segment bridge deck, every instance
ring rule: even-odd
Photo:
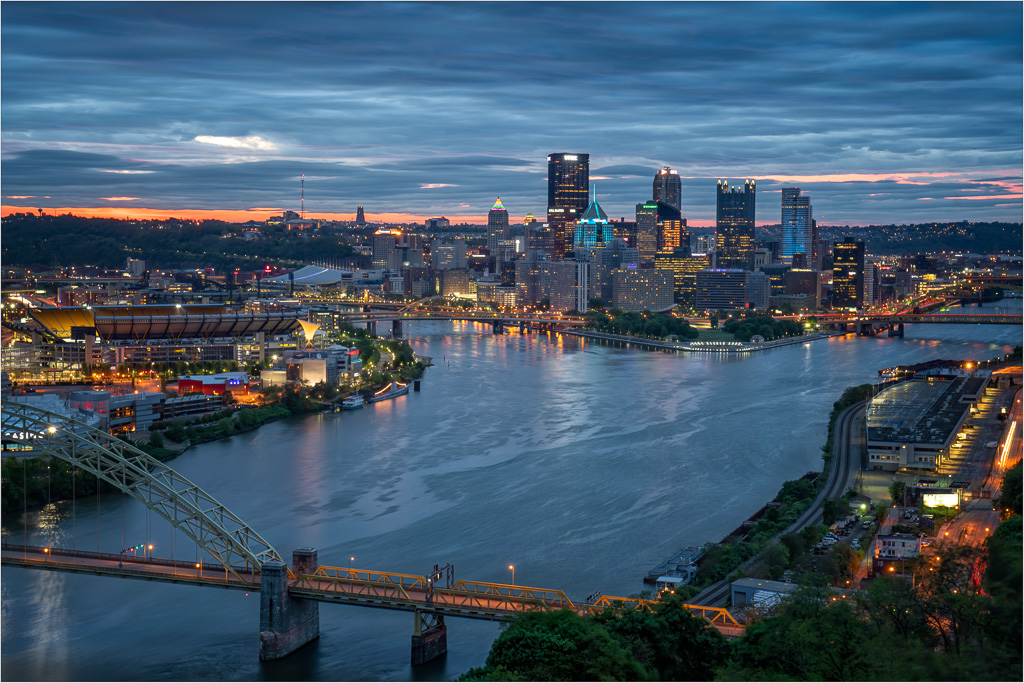
[[[297,576],[289,574],[289,592],[293,597],[368,607],[406,611],[425,611],[455,617],[491,620],[508,620],[524,612],[567,608],[584,615],[609,607],[624,609],[652,609],[654,602],[606,596],[594,603],[573,603],[562,591],[494,583],[460,581],[449,588],[432,586],[424,576],[320,566],[314,573]],[[4,566],[10,566],[240,590],[255,592],[261,590],[259,573],[235,569],[240,578],[229,573],[220,565],[156,558],[140,558],[95,552],[5,544],[0,551],[0,560]],[[728,637],[743,633],[743,627],[723,608],[686,605],[691,612],[706,619]]]

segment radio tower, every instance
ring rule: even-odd
[[[301,188],[300,211],[301,217],[304,221],[304,174],[302,174],[300,186]]]

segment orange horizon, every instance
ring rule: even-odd
[[[79,217],[145,220],[168,220],[172,218],[190,220],[221,220],[226,222],[241,223],[251,220],[265,220],[271,216],[283,214],[284,209],[205,210],[201,209],[165,210],[131,207],[112,207],[59,207],[43,208],[44,215],[72,214]],[[417,223],[422,225],[426,219],[437,217],[402,213],[365,213],[366,220],[372,222],[395,223]],[[307,216],[312,220],[355,221],[355,213],[311,213]],[[453,215],[446,216],[452,223],[487,224],[487,215]],[[37,210],[32,207],[7,205],[0,205],[0,215],[5,216],[17,213],[37,214]],[[691,219],[688,224],[692,227],[714,227],[715,221],[703,219]],[[510,217],[510,223],[522,223],[522,218]]]
[[[199,220],[219,220],[232,223],[241,223],[251,220],[263,221],[273,215],[281,215],[285,209],[266,209],[212,210],[198,209],[170,210],[112,206],[108,207],[51,207],[43,209],[45,215],[73,214],[78,217],[147,220],[167,220],[172,219]],[[427,218],[439,217],[404,213],[365,213],[366,220],[372,222],[418,224],[422,225]],[[311,213],[307,216],[312,220],[355,221],[355,213]],[[447,215],[452,224],[463,223],[486,225],[487,215]],[[37,214],[36,207],[1,204],[0,216],[22,213]],[[716,221],[712,219],[688,219],[688,227],[714,228]],[[852,227],[860,227],[885,224],[874,222],[841,223]],[[510,223],[521,224],[522,218],[510,217]],[[760,221],[758,226],[779,224]],[[889,220],[894,224],[906,221]],[[965,197],[969,199],[982,199],[982,197]],[[918,222],[935,222],[922,219]]]

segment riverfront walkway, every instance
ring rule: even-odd
[[[631,335],[623,335],[592,331],[562,330],[562,334],[571,335],[591,339],[621,343],[648,349],[659,350],[694,352],[733,353],[749,353],[840,336],[853,334],[849,332],[826,332],[806,334],[759,343],[732,341],[669,341],[636,337]]]

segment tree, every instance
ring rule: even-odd
[[[825,499],[822,503],[823,524],[830,525],[836,521],[839,511],[839,507],[835,499]]]
[[[718,677],[725,680],[869,680],[873,656],[868,647],[868,635],[850,603],[843,601],[832,601],[829,593],[821,589],[803,588],[781,604],[777,615],[748,625],[744,636],[734,643],[732,662],[724,672],[719,672]]]
[[[892,482],[888,488],[891,500],[893,501],[894,505],[902,505],[905,499],[906,483],[898,480]]]
[[[484,667],[472,669],[457,680],[463,681],[494,680],[573,681],[616,680],[634,680],[647,678],[647,672],[615,638],[596,620],[583,617],[568,610],[549,612],[526,612],[511,623],[494,641]]]
[[[630,651],[634,659],[649,673],[662,680],[685,681],[712,680],[717,669],[725,663],[729,653],[728,645],[720,632],[703,620],[694,616],[684,607],[678,595],[668,595],[654,608],[654,612],[629,611],[618,613],[608,610],[593,618],[604,625],[611,635]]]
[[[1000,495],[997,504],[998,507],[1009,511],[1018,516],[1022,514],[1022,464],[1024,461],[1019,461],[1012,467],[1006,471],[1000,489]]]
[[[151,431],[149,437],[148,441],[150,445],[156,448],[163,448],[165,444],[163,436],[160,431]]]

